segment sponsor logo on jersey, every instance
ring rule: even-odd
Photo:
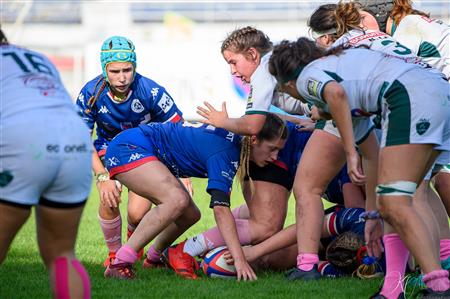
[[[110,113],[110,112],[106,106],[102,105],[100,109],[99,108],[98,112],[104,114]]]
[[[131,108],[133,112],[137,113],[141,113],[145,109],[141,102],[137,99],[133,99],[131,104]]]
[[[252,108],[253,106],[253,99],[252,95],[253,93],[253,89],[251,86],[247,101],[247,105],[246,108],[247,110]]]
[[[140,124],[144,124],[148,123],[151,119],[151,117],[150,113],[147,114],[143,116],[145,117],[141,118]]]
[[[130,122],[121,122],[120,124],[120,128],[123,130],[125,130],[129,129],[133,127],[133,124]]]
[[[134,161],[141,158],[143,155],[139,153],[133,153],[130,157],[128,161],[129,162]]]
[[[174,103],[171,97],[165,93],[163,93],[163,94],[157,105],[166,113],[170,110]]]
[[[109,167],[116,166],[118,166],[116,165],[120,162],[118,158],[114,157],[110,157],[112,158],[108,158],[107,163],[107,164]]]
[[[307,88],[308,94],[315,97],[319,97],[320,87],[321,89],[322,82],[320,82],[316,80],[312,79],[308,79],[307,84]]]
[[[427,119],[420,119],[418,123],[416,123],[416,130],[419,135],[422,135],[429,129],[430,125],[430,121]]]
[[[159,88],[152,88],[151,91],[151,93],[154,99],[156,98],[159,91]]]

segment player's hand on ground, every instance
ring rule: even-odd
[[[121,201],[120,192],[121,194],[121,187],[119,188],[115,180],[106,180],[108,181],[103,181],[97,182],[98,192],[99,190],[100,200],[102,205],[107,206],[111,208],[117,208],[119,204]]]
[[[180,178],[180,180],[188,192],[191,197],[193,197],[194,193],[193,185],[192,184],[192,180],[189,178]]]
[[[222,109],[221,111],[217,110],[209,103],[205,101],[204,104],[206,107],[197,106],[197,113],[201,116],[205,118],[202,122],[212,125],[216,127],[223,127],[224,123],[228,119],[228,115],[225,102],[222,103]]]
[[[252,281],[257,279],[256,274],[246,260],[235,260],[234,263],[236,269],[237,279],[238,281],[242,280],[246,281],[248,280]]]
[[[361,162],[359,154],[358,154],[355,149],[352,153],[347,154],[347,166],[348,174],[352,182],[357,185],[364,185],[366,181],[366,177],[363,172],[361,165]]]
[[[383,248],[381,240],[383,235],[383,231],[382,222],[380,219],[367,219],[365,223],[365,238],[367,250],[369,255],[374,257],[380,258],[383,251]]]

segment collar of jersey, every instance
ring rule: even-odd
[[[115,100],[115,98],[111,91],[108,91],[107,94],[108,96],[114,103],[119,104],[126,102],[131,97],[133,90],[130,89],[128,94],[124,100],[123,101],[119,101]]]

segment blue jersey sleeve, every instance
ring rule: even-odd
[[[92,95],[88,90],[88,88],[86,84],[82,89],[78,96],[76,101],[76,105],[78,110],[78,114],[82,117],[83,120],[92,132],[95,122],[95,111],[89,107],[88,102],[90,98]]]
[[[232,185],[235,176],[239,165],[239,151],[234,147],[220,152],[208,158],[207,162],[208,182],[207,188],[207,192],[211,194],[211,190],[218,190],[224,192],[229,195],[231,193]]]
[[[152,108],[154,117],[153,118],[153,122],[179,122],[182,118],[182,112],[178,108],[173,99],[163,86],[158,86],[160,87],[155,87],[151,89],[151,95],[153,98],[153,106]]]

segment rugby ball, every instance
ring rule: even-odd
[[[222,246],[214,249],[208,252],[205,256],[201,264],[201,266],[204,272],[208,277],[219,278],[236,278],[236,270],[234,265],[227,264],[223,254],[227,251],[227,246]]]

